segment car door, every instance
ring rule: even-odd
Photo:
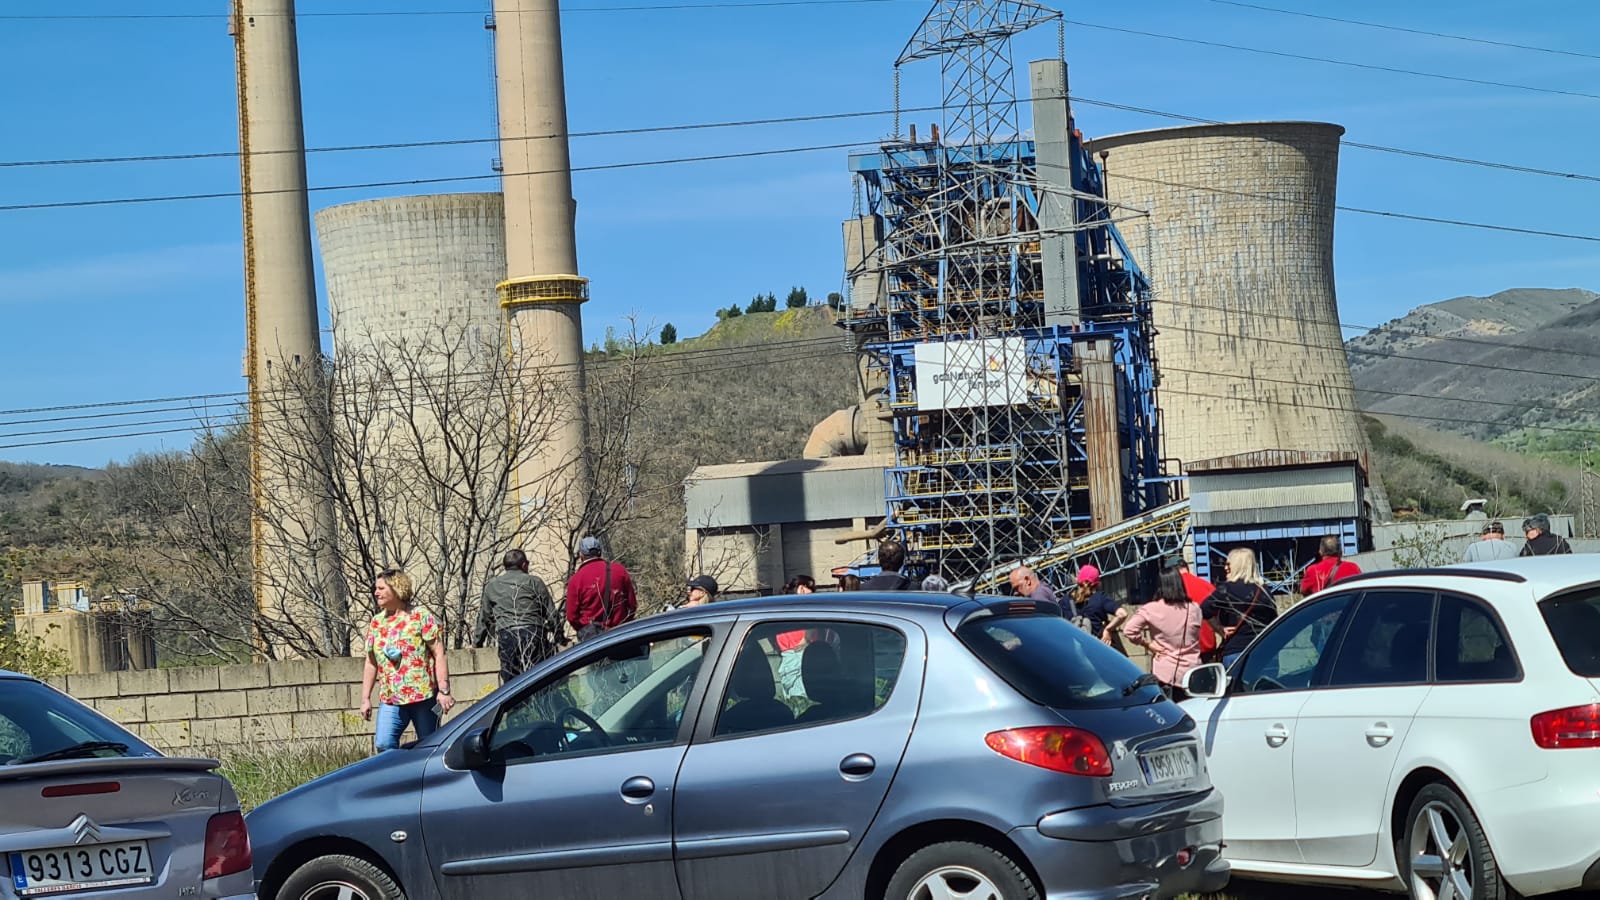
[[[1301,737],[1296,733],[1298,714],[1310,695],[1350,600],[1350,594],[1339,594],[1304,603],[1283,616],[1258,638],[1232,668],[1228,693],[1219,700],[1188,702],[1183,707],[1201,721],[1211,780],[1225,798],[1224,834],[1229,858],[1267,862],[1298,862],[1300,857],[1294,834],[1296,821],[1294,753]]]
[[[709,696],[679,777],[674,815],[678,881],[687,900],[801,900],[821,894],[842,870],[878,812],[907,745],[919,704],[926,642],[920,629],[906,621],[842,616],[808,619],[768,619],[747,623],[736,653],[719,666],[720,691]],[[799,678],[789,677],[795,663],[778,652],[780,644],[798,654]]]
[[[1429,657],[1436,592],[1423,589],[1376,589],[1363,592],[1345,627],[1325,685],[1312,692],[1300,711],[1294,768],[1297,838],[1304,863],[1334,866],[1367,866],[1376,858],[1378,836],[1385,812],[1391,774],[1417,713],[1429,691]]]
[[[634,900],[678,900],[672,854],[673,786],[693,725],[691,711],[698,709],[714,645],[712,627],[697,625],[606,643],[500,703],[427,763],[421,799],[422,837],[444,898],[628,897]]]

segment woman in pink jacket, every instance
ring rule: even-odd
[[[1173,700],[1182,700],[1187,696],[1181,689],[1183,675],[1200,663],[1199,634],[1203,618],[1199,605],[1189,599],[1179,568],[1170,568],[1162,571],[1154,598],[1137,608],[1123,625],[1122,634],[1130,643],[1148,648],[1153,657],[1151,671]]]

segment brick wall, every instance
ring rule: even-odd
[[[374,724],[359,717],[362,658],[352,657],[208,667],[192,667],[64,676],[48,679],[53,685],[99,710],[157,747],[170,752],[207,752],[231,746],[305,739],[370,738]],[[498,686],[498,659],[495,649],[456,650],[449,654],[450,682],[457,704],[451,718]]]

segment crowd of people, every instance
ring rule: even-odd
[[[1278,614],[1278,606],[1251,548],[1239,547],[1228,553],[1217,585],[1193,573],[1181,555],[1165,560],[1151,595],[1128,606],[1105,589],[1097,566],[1077,565],[1070,588],[1060,593],[1032,568],[1022,564],[1008,572],[1014,595],[1061,605],[1062,615],[1119,653],[1136,646],[1149,653],[1151,672],[1169,695],[1182,700],[1184,675],[1203,661],[1230,664]],[[472,631],[472,645],[497,647],[503,684],[557,652],[568,640],[586,641],[637,617],[638,601],[631,575],[623,564],[605,558],[601,541],[589,535],[580,540],[563,604],[557,605],[547,584],[531,571],[528,556],[518,548],[504,553],[500,571],[485,583],[478,618]],[[433,732],[454,704],[440,624],[430,612],[415,606],[413,580],[403,571],[388,568],[377,577],[373,592],[378,610],[365,629],[361,716],[376,719],[376,749],[394,749],[408,725],[421,738]],[[1502,522],[1489,521],[1463,555],[1466,562],[1573,553],[1566,540],[1552,531],[1549,516],[1537,513],[1522,522],[1526,542],[1519,548],[1507,541]],[[937,572],[918,578],[906,572],[904,544],[890,538],[877,546],[878,573],[864,579],[849,572],[838,576],[833,591],[948,591],[951,585]],[[1306,596],[1361,572],[1360,566],[1344,558],[1344,541],[1335,534],[1320,540],[1317,560],[1305,569],[1299,588]],[[704,572],[686,581],[682,600],[665,605],[667,610],[697,607],[718,600],[719,582]],[[780,678],[797,676],[804,631],[780,636]],[[796,574],[782,588],[784,594],[805,596],[825,590],[810,574]]]

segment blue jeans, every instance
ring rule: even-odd
[[[440,721],[436,697],[409,704],[398,704],[378,703],[374,741],[377,751],[396,750],[400,744],[400,739],[408,723],[413,726],[419,740],[428,736],[437,729]]]

